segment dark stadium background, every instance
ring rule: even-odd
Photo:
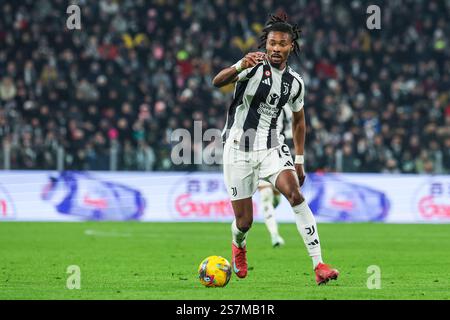
[[[306,86],[305,106],[308,128],[305,154],[308,171],[416,173],[450,173],[450,61],[449,56],[450,10],[448,1],[383,1],[381,30],[367,30],[365,9],[372,1],[239,1],[154,1],[132,0],[70,1],[81,6],[81,30],[67,30],[66,25],[68,1],[53,0],[23,1],[1,1],[0,6],[0,139],[0,167],[15,169],[140,170],[221,170],[218,166],[193,165],[175,166],[170,159],[171,146],[170,135],[175,128],[193,129],[193,120],[203,120],[203,128],[223,128],[225,114],[231,98],[231,86],[219,91],[212,87],[211,79],[218,70],[234,63],[249,51],[256,50],[260,31],[270,12],[285,11],[291,20],[302,27],[300,58],[291,57],[291,66],[303,76]]]

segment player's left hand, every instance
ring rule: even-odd
[[[299,181],[300,186],[302,186],[304,183],[306,176],[304,169],[304,166],[301,164],[295,164],[295,168]]]

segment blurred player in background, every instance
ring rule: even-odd
[[[279,233],[278,226],[275,216],[275,211],[281,200],[281,193],[269,182],[261,179],[259,182],[258,189],[260,193],[263,215],[266,226],[270,234],[273,247],[279,247],[286,243]],[[279,133],[280,143],[286,145],[291,150],[293,146],[292,133],[292,111],[288,106],[284,106],[278,118],[277,129]]]
[[[281,195],[273,186],[271,183],[264,180],[259,181],[258,189],[260,193],[261,201],[262,206],[261,206],[265,224],[268,230],[271,237],[272,246],[276,248],[281,246],[285,244],[284,240],[279,233],[278,224],[275,217],[275,209],[279,204]]]
[[[315,218],[300,191],[300,187],[304,182],[305,176],[303,155],[306,129],[304,109],[304,84],[302,79],[287,63],[291,51],[298,54],[299,46],[296,40],[299,38],[300,30],[288,23],[286,15],[278,16],[271,15],[263,31],[260,47],[264,47],[267,53],[251,52],[235,64],[220,71],[213,79],[213,86],[220,87],[237,81],[234,98],[228,112],[227,122],[223,133],[225,142],[223,157],[224,178],[236,219],[232,222],[232,262],[234,271],[239,278],[247,277],[246,238],[253,221],[253,209],[252,196],[256,192],[259,179],[267,180],[278,189],[288,200],[294,211],[298,230],[312,259],[317,283],[320,285],[338,277],[338,272],[322,262],[321,250]],[[293,137],[296,155],[294,166],[289,148],[280,142],[277,120],[285,104],[293,111]]]

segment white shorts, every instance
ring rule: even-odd
[[[224,176],[225,184],[228,193],[232,201],[248,198],[252,197],[257,189],[259,180],[269,181],[274,187],[278,176],[283,170],[295,170],[294,163],[288,145],[282,145],[267,150],[251,151],[246,152],[238,149],[231,146],[231,143],[227,142],[224,146],[223,160]]]

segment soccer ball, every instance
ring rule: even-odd
[[[232,272],[230,263],[224,258],[220,256],[209,256],[201,262],[198,270],[199,278],[200,282],[205,286],[210,287],[222,287],[226,286],[229,281],[231,277]]]

